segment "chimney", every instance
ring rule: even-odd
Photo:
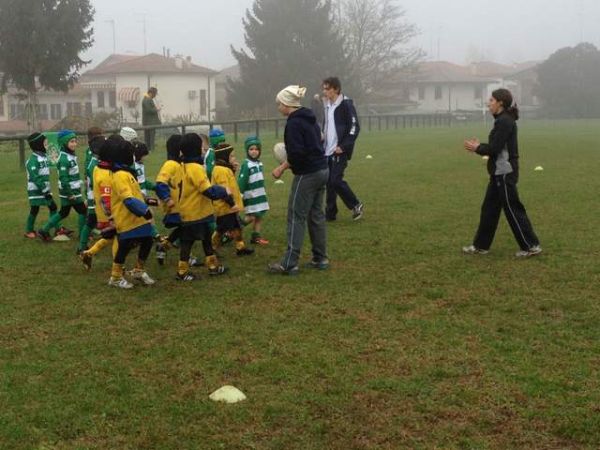
[[[185,67],[189,69],[190,68],[192,67],[192,60],[191,56],[187,56],[185,59]]]
[[[175,56],[175,65],[177,69],[183,69],[184,65],[184,60],[183,56],[182,56],[178,54],[178,55]]]

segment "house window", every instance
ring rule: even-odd
[[[62,119],[62,105],[60,104],[51,104],[50,107],[50,116],[51,120],[58,120]]]
[[[97,94],[97,102],[98,108],[104,108],[105,106],[105,93],[102,91],[98,91]]]
[[[207,115],[207,91],[203,89],[201,90],[200,91],[200,115],[203,116]]]
[[[116,91],[111,90],[109,93],[108,97],[109,105],[110,108],[116,108]]]
[[[40,104],[36,106],[36,114],[38,119],[41,120],[48,120],[48,105],[46,104]]]
[[[426,90],[424,86],[419,86],[418,91],[418,99],[421,100],[425,100],[426,94]]]
[[[474,99],[479,100],[481,100],[483,97],[483,88],[479,86],[478,86],[474,88]]]
[[[0,116],[4,116],[5,115],[4,106],[4,100],[2,96],[0,96]]]
[[[82,107],[81,103],[69,102],[67,104],[67,116],[81,116],[82,114]]]
[[[435,89],[435,100],[439,100],[442,99],[442,86],[436,86]]]
[[[15,120],[24,119],[25,117],[25,105],[21,104],[11,104],[10,107],[10,119]]]

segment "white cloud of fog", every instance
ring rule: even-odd
[[[596,26],[600,19],[600,0],[398,0],[407,12],[407,18],[419,27],[421,34],[414,42],[428,53],[430,59],[441,59],[463,64],[469,58],[479,57],[506,63],[542,59],[561,47],[574,45],[582,40],[591,41],[600,47],[600,29]],[[93,59],[92,66],[113,52],[112,19],[115,23],[117,52],[142,54],[144,50],[143,20],[146,20],[146,44],[148,52],[162,53],[164,47],[171,48],[171,54],[179,53],[192,56],[195,63],[219,69],[235,63],[228,45],[243,46],[243,30],[241,21],[246,9],[251,7],[253,0],[203,0],[192,2],[185,0],[92,0],[96,10],[95,33],[96,43],[86,56]]]

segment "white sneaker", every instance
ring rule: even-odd
[[[124,278],[115,278],[111,276],[109,280],[108,285],[124,289],[131,289],[135,286]]]
[[[474,254],[479,254],[484,255],[488,253],[490,251],[477,248],[473,245],[471,245],[462,248],[462,252],[465,254],[473,255]]]
[[[527,258],[529,257],[538,255],[542,253],[542,249],[539,245],[531,247],[529,250],[524,251],[523,249],[515,254],[515,257],[520,258]]]
[[[364,205],[361,202],[352,209],[352,220],[356,220],[354,221],[361,219],[363,216]]]
[[[153,285],[157,282],[148,275],[146,271],[133,269],[130,273],[133,279],[137,280],[142,281],[143,284],[148,286]]]

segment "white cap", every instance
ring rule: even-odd
[[[138,138],[138,134],[137,133],[133,128],[128,127],[124,127],[120,130],[120,134],[126,141],[130,142]]]

